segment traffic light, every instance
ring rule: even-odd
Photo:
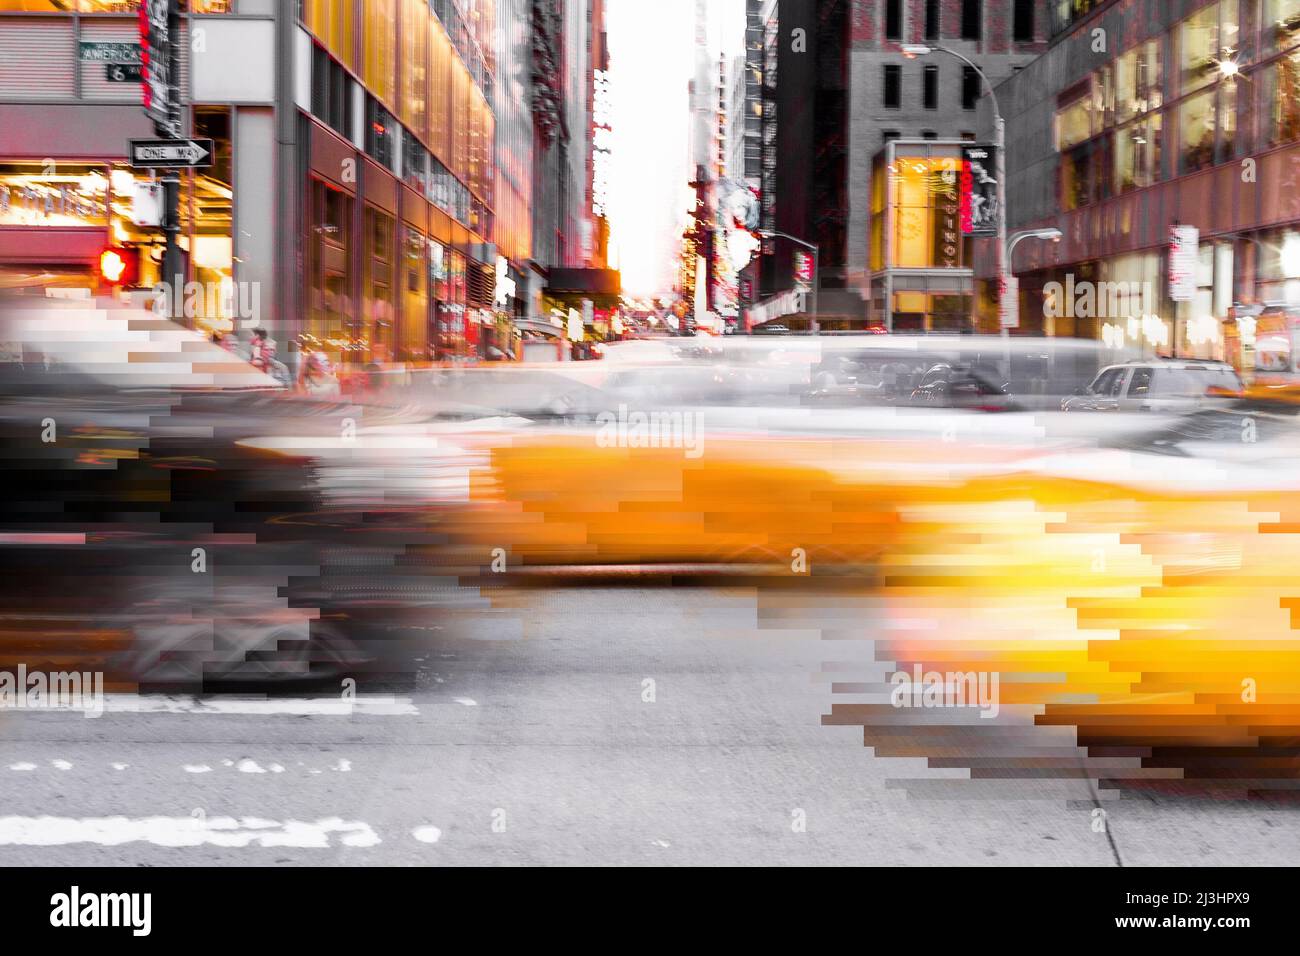
[[[138,253],[134,250],[118,247],[108,247],[101,252],[98,263],[100,276],[105,283],[114,286],[129,286],[135,283],[138,273]]]

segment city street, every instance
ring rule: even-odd
[[[620,586],[502,591],[492,603],[509,620],[466,624],[457,638],[429,630],[416,690],[408,696],[360,698],[350,716],[334,701],[292,699],[260,705],[236,697],[175,705],[181,712],[122,713],[115,698],[106,714],[6,712],[0,754],[4,807],[0,822],[0,863],[6,865],[583,864],[1172,865],[1282,865],[1290,862],[1300,829],[1296,813],[1254,804],[1137,798],[1105,800],[1107,833],[1093,830],[1094,795],[1087,782],[969,781],[909,793],[904,782],[952,778],[952,771],[927,771],[919,760],[879,760],[863,747],[860,728],[821,725],[830,703],[826,666],[870,654],[866,642],[823,640],[796,616],[760,627],[752,590]],[[642,700],[646,679],[654,681],[654,703]]]
[[[877,880],[871,901],[910,940],[975,921],[1033,940],[1132,929],[1237,930],[1273,921],[1290,896],[1255,893],[1257,869],[1295,865],[1300,825],[1300,0],[0,0],[0,873],[20,883],[21,929],[110,929],[190,945],[211,901],[282,885],[267,939],[351,922],[370,937],[421,911],[393,887],[433,897],[401,867],[926,867],[926,882]],[[220,908],[211,941],[261,939],[243,906]]]

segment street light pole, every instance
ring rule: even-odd
[[[808,242],[786,233],[774,230],[761,230],[759,235],[766,238],[783,238],[811,251],[813,259],[812,301],[810,313],[810,331],[815,334],[820,332],[818,316],[818,298],[820,282],[819,248],[818,244]]]

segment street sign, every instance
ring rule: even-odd
[[[1174,225],[1170,227],[1169,242],[1168,280],[1169,298],[1174,301],[1189,301],[1195,298],[1197,289],[1197,280],[1196,273],[1199,255],[1199,227],[1183,225]]]
[[[197,168],[211,166],[214,144],[212,139],[190,139],[186,140],[130,140],[130,164],[137,168]]]
[[[110,64],[105,65],[106,80],[110,82],[143,82],[143,67],[140,63],[128,64]]]
[[[98,62],[108,64],[140,64],[142,60],[142,47],[138,43],[119,41],[80,41],[79,46],[79,59],[84,62]]]

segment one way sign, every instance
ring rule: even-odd
[[[215,144],[211,139],[192,139],[188,140],[130,140],[130,162],[133,167],[142,168],[197,168],[210,166]]]

